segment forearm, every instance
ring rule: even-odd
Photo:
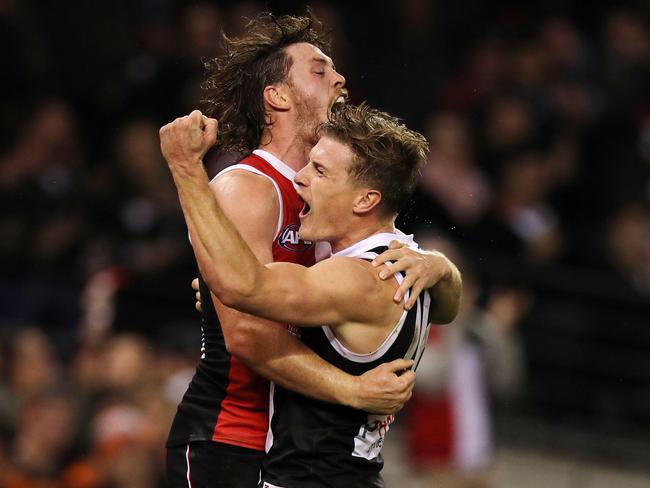
[[[415,378],[413,371],[403,372],[412,366],[412,361],[398,360],[384,364],[359,376],[352,376],[326,362],[296,338],[282,328],[266,326],[255,334],[255,339],[261,341],[262,347],[248,348],[237,356],[259,374],[286,388],[323,401],[345,405],[357,409],[380,414],[391,414],[399,410],[410,397]],[[270,338],[271,329],[277,335]]]
[[[358,408],[358,378],[345,373],[324,360],[317,355],[297,338],[283,328],[265,326],[263,330],[256,330],[257,340],[264,345],[253,351],[237,356],[256,372],[262,376],[288,389],[313,398],[332,403],[342,404]]]
[[[171,166],[173,176],[199,268],[210,288],[223,302],[228,302],[231,294],[246,295],[252,294],[258,274],[263,267],[219,205],[208,183],[207,174],[202,166],[196,165],[189,167]]]
[[[430,317],[431,321],[438,324],[445,324],[454,320],[459,310],[462,290],[462,281],[460,273],[456,266],[447,258],[440,254],[447,261],[448,267],[448,271],[434,286],[429,289],[433,304],[433,308]]]
[[[287,388],[310,397],[359,409],[380,414],[391,414],[400,409],[409,398],[415,377],[414,372],[403,372],[412,366],[412,361],[398,360],[384,364],[359,376],[352,376],[327,363],[288,331],[280,324],[241,313],[225,306],[213,297],[213,301],[220,319],[228,350],[260,375],[266,377]]]
[[[220,320],[227,348],[235,356],[260,375],[290,390],[324,401],[355,406],[356,378],[341,371],[319,357],[296,337],[287,331],[284,325],[239,312],[222,304],[213,295],[213,301]]]

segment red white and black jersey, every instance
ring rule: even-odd
[[[257,450],[264,450],[268,427],[269,381],[256,374],[227,351],[221,326],[208,287],[200,276],[200,289],[202,300],[202,337],[201,358],[195,374],[179,406],[170,431],[167,447],[182,445],[196,441],[214,441]],[[304,204],[295,191],[293,180],[295,171],[266,151],[257,150],[241,162],[225,169],[220,174],[235,170],[245,170],[268,178],[274,185],[280,201],[280,211],[272,250],[274,261],[289,262],[310,266],[314,263],[314,244],[298,239],[298,231],[300,224],[298,215]]]
[[[272,385],[272,405],[269,436],[267,443],[267,454],[263,461],[262,486],[271,488],[384,487],[380,472],[383,462],[380,452],[387,432],[394,419],[392,415],[376,415],[341,405],[327,403]],[[385,362],[400,358],[413,359],[416,367],[423,353],[429,330],[428,316],[431,303],[430,295],[425,291],[418,298],[416,305],[409,311],[405,311],[383,344],[373,353],[361,354],[350,351],[335,336],[329,326],[302,328],[302,341],[328,362],[353,375],[360,375]],[[412,243],[412,238],[401,233],[384,233],[374,235],[334,255],[371,260],[386,249],[392,239]],[[395,274],[400,283],[404,276]]]

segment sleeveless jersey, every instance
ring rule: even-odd
[[[372,487],[384,487],[380,473],[383,463],[380,453],[386,433],[394,419],[392,415],[375,415],[348,407],[319,401],[285,389],[277,385],[272,385],[272,405],[269,436],[267,440],[267,453],[263,462],[263,486],[271,488]],[[350,351],[339,341],[328,326],[302,328],[302,341],[328,362],[353,375],[359,375],[385,362],[400,358],[413,359],[416,367],[423,353],[429,330],[428,316],[431,303],[430,295],[425,291],[419,297],[415,306],[409,311],[405,311],[383,344],[371,354],[360,354]],[[369,260],[386,250],[391,240],[413,241],[403,234],[384,233],[375,235],[335,254]],[[403,278],[402,274],[395,274],[399,283]]]
[[[195,441],[215,441],[256,450],[264,450],[268,427],[269,382],[255,373],[227,351],[221,326],[209,290],[203,278],[199,277],[200,289],[202,300],[202,334],[201,357],[194,376],[177,410],[166,446],[182,445]],[[300,224],[298,215],[303,205],[293,186],[295,171],[266,151],[256,150],[240,163],[227,168],[219,174],[238,169],[252,172],[268,178],[273,184],[279,196],[280,209],[276,232],[272,247],[274,261],[290,262],[310,266],[314,263],[314,244],[298,239],[298,231]]]

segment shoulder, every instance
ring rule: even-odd
[[[383,325],[387,318],[392,316],[394,305],[393,296],[397,287],[396,280],[381,280],[376,270],[370,262],[357,258],[337,256],[325,260],[308,269],[311,274],[312,280],[319,283],[318,287],[321,297],[340,313],[341,321],[330,324],[333,325],[347,322]]]
[[[278,221],[280,214],[280,203],[278,194],[272,182],[264,176],[244,170],[237,169],[219,175],[211,181],[210,186],[224,212],[234,223],[249,244],[254,241],[272,242],[278,229]]]
[[[214,193],[219,197],[224,196],[224,197],[240,199],[254,197],[254,200],[277,199],[277,192],[273,183],[269,177],[243,169],[234,169],[218,175],[210,182],[210,186]]]
[[[380,279],[376,270],[369,261],[353,257],[335,256],[321,261],[311,268],[314,272],[327,279],[341,291],[347,292],[353,287],[356,293],[368,294],[374,296],[384,288],[394,288],[389,279],[385,281]]]

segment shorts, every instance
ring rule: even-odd
[[[209,441],[197,441],[189,444],[171,447],[167,448],[166,470],[168,487],[175,488],[257,488],[260,478],[260,470],[264,452],[227,444]]]

